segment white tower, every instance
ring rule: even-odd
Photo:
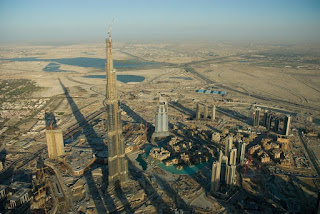
[[[155,118],[155,137],[165,137],[169,135],[168,128],[168,105],[167,101],[163,98],[162,98],[160,94],[159,99],[159,101],[157,106]]]

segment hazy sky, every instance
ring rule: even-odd
[[[113,35],[114,39],[121,40],[134,40],[175,39],[187,40],[191,39],[208,40],[314,40],[320,40],[320,0],[126,0],[60,0],[0,0],[0,42],[5,43],[36,42],[40,43],[65,41],[84,42],[91,42],[102,41],[107,31],[107,24],[114,16]]]

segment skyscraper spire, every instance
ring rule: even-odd
[[[109,187],[111,188],[118,184],[121,185],[128,181],[128,166],[127,161],[125,157],[125,151],[124,142],[122,136],[122,130],[120,114],[118,104],[116,86],[116,71],[113,67],[112,48],[111,30],[109,27],[109,37],[106,41],[106,76],[107,80],[106,89],[106,99],[105,103],[107,114],[107,127],[108,149],[108,167],[109,177],[108,175]]]

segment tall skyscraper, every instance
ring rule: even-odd
[[[211,186],[211,192],[213,193],[219,190],[220,184],[220,179],[221,163],[218,161],[214,162],[213,161],[212,168]]]
[[[205,103],[204,105],[204,119],[207,119],[208,117],[208,107]]]
[[[228,157],[226,156],[222,156],[221,161],[221,179],[220,181],[224,183],[225,181],[226,172],[228,164]]]
[[[266,127],[267,125],[267,120],[269,112],[266,110],[265,109],[263,120],[263,126]]]
[[[225,155],[228,156],[231,149],[232,149],[233,141],[233,137],[230,135],[229,135],[226,140],[225,145]]]
[[[243,165],[245,160],[245,156],[246,144],[244,142],[240,142],[238,148],[239,151],[240,149],[239,156],[239,161],[240,165]]]
[[[229,164],[232,165],[236,165],[237,159],[237,149],[236,148],[232,148],[230,151],[229,156]]]
[[[290,115],[286,115],[285,117],[284,126],[284,130],[283,128],[284,132],[283,134],[287,136],[288,135],[289,135],[290,128],[291,116]]]
[[[58,129],[53,129],[51,125],[51,127],[49,130],[47,126],[46,132],[46,136],[48,152],[48,155],[50,159],[56,159],[59,157],[64,155],[65,153],[64,145],[63,136],[62,130]]]
[[[280,120],[277,116],[275,119],[274,131],[277,132],[279,131],[280,124]]]
[[[259,108],[255,109],[255,110],[253,114],[253,125],[254,127],[258,127],[259,126],[260,118],[260,108]]]
[[[196,119],[201,119],[200,105],[201,104],[197,104],[196,111]]]
[[[116,71],[113,67],[112,46],[111,33],[112,32],[108,31],[109,37],[106,41],[106,54],[107,58],[106,67],[106,76],[107,80],[106,89],[106,98],[105,103],[107,114],[107,127],[108,149],[108,166],[109,176],[108,174],[109,188],[115,187],[113,186],[117,185],[121,185],[128,181],[128,163],[125,156],[125,149],[124,142],[122,136],[122,128],[119,108],[118,104],[116,84]]]
[[[226,185],[230,186],[230,187],[234,185],[235,181],[236,173],[235,174],[236,170],[236,166],[234,165],[228,165],[226,169],[225,181]]]
[[[158,137],[164,137],[169,135],[168,128],[168,106],[167,101],[163,98],[162,98],[160,94],[159,100],[156,111],[155,120],[155,136]]]
[[[223,155],[224,157],[222,150],[220,150],[219,153],[219,161],[221,164],[222,160]]]
[[[212,118],[211,116],[212,121],[214,121],[216,117],[216,107],[214,104],[212,107]]]
[[[269,132],[270,129],[271,131],[272,123],[273,116],[271,112],[269,112],[268,116],[267,114],[266,128]]]

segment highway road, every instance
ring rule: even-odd
[[[317,160],[313,153],[311,153],[306,143],[303,138],[302,132],[301,129],[299,132],[299,136],[302,143],[308,155],[310,160],[311,160],[311,164],[312,163],[314,168],[317,172],[318,176],[320,176],[320,169],[317,163]]]
[[[208,84],[214,84],[219,87],[226,90],[234,92],[240,94],[244,95],[249,96],[246,92],[239,91],[227,86],[217,83],[203,75],[198,72],[194,71],[196,70],[192,68],[188,65],[190,65],[198,62],[193,62],[195,63],[190,63],[182,65],[180,66],[183,68],[188,72],[192,73],[193,74],[204,81]],[[306,108],[310,110],[314,110],[319,111],[320,109],[317,107],[312,106],[308,106],[303,104],[296,103],[280,99],[276,99],[276,98],[262,96],[260,95],[250,94],[250,98],[251,97],[266,101],[271,101],[277,103],[281,103],[283,104],[305,109]]]

